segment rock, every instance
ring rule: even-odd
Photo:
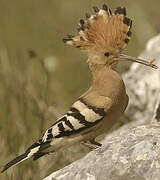
[[[125,73],[123,77],[126,86],[130,101],[129,100],[129,105],[126,112],[126,116],[128,120],[129,121],[136,120],[140,121],[136,123],[142,124],[150,122],[153,116],[155,106],[159,92],[160,88],[160,71],[159,69],[155,70],[140,64],[134,63],[131,67],[129,72]],[[156,59],[156,65],[160,67],[160,60],[159,62],[160,56],[160,35],[158,35],[150,40],[147,44],[146,49],[140,56],[141,57],[148,60]]]
[[[139,64],[133,64],[129,72],[124,75],[124,79],[130,99],[130,103],[126,113],[126,115],[131,122],[123,126],[106,137],[102,142],[103,146],[100,148],[94,150],[81,159],[62,169],[53,173],[44,179],[45,180],[82,180],[160,180],[160,124],[157,122],[160,121],[160,79],[159,81],[160,71],[145,67]],[[146,50],[139,56],[150,60],[154,58],[160,59],[160,34],[150,40],[147,45]],[[160,65],[158,61],[155,64]]]
[[[140,126],[135,128],[123,130],[123,127],[116,132],[108,136],[103,143],[102,149],[101,147],[91,152],[84,158],[54,173],[44,180],[52,180],[52,178],[55,180],[72,180],[70,179],[79,180],[159,180],[160,174],[160,125],[146,125],[144,126]]]

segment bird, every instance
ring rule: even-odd
[[[34,142],[25,152],[6,164],[1,172],[5,171],[9,168],[18,164],[32,157],[34,161],[43,156],[57,151],[62,148],[81,143],[88,146],[99,147],[103,144],[96,141],[96,137],[109,131],[124,113],[128,104],[129,99],[127,94],[125,85],[121,76],[117,71],[117,65],[122,61],[132,61],[146,65],[156,69],[158,67],[153,64],[154,60],[149,62],[143,59],[138,58],[126,55],[121,53],[122,51],[128,44],[132,34],[131,30],[132,24],[132,20],[127,17],[126,8],[124,7],[117,7],[114,12],[104,3],[100,9],[96,6],[93,7],[94,15],[87,13],[85,15],[86,19],[80,19],[78,26],[78,36],[69,35],[63,39],[64,43],[80,49],[88,55],[88,60],[89,68],[92,74],[92,83],[88,90],[75,101],[69,110],[45,131],[38,141]]]

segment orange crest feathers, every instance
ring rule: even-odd
[[[131,36],[131,31],[130,31],[132,24],[132,20],[126,17],[126,10],[125,8],[117,7],[117,8],[113,14],[106,4],[102,5],[102,9],[98,9],[97,7],[93,7],[94,10],[96,14],[95,15],[91,15],[88,13],[86,13],[86,20],[81,19],[79,25],[78,32],[79,30],[79,35],[76,36],[68,35],[68,38],[62,40],[65,42],[65,43],[87,51],[94,51],[106,49],[113,49],[118,53],[122,51],[126,46],[128,43]]]

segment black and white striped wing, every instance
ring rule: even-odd
[[[92,127],[99,123],[103,118],[105,116],[105,112],[103,108],[96,108],[87,104],[82,98],[81,98],[73,104],[72,108],[63,116],[47,130],[39,141],[34,143],[21,155],[17,157],[5,165],[2,171],[3,172],[5,171],[12,166],[16,165],[33,156],[33,160],[35,160],[49,153],[50,152],[44,151],[51,146],[51,141],[55,139],[67,136],[73,135],[79,133],[84,130]]]
[[[53,138],[57,138],[61,137],[68,136],[78,133],[88,128],[90,128],[94,126],[98,123],[104,118],[105,114],[105,112],[103,108],[98,108],[88,105],[82,100],[84,99],[79,99],[79,100],[75,102],[70,110],[48,129],[43,136],[42,139],[43,142],[49,141]]]

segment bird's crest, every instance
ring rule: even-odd
[[[119,53],[125,48],[128,43],[131,36],[131,32],[132,20],[126,17],[126,10],[125,8],[117,7],[114,13],[113,14],[109,8],[108,8],[106,4],[104,4],[100,10],[98,7],[93,7],[94,12],[96,13],[95,15],[91,15],[88,13],[86,13],[86,20],[81,19],[79,23],[78,32],[80,33],[76,36],[68,35],[68,38],[62,40],[65,42],[65,43],[76,47],[86,51],[94,51],[106,49],[113,49],[118,53]]]

